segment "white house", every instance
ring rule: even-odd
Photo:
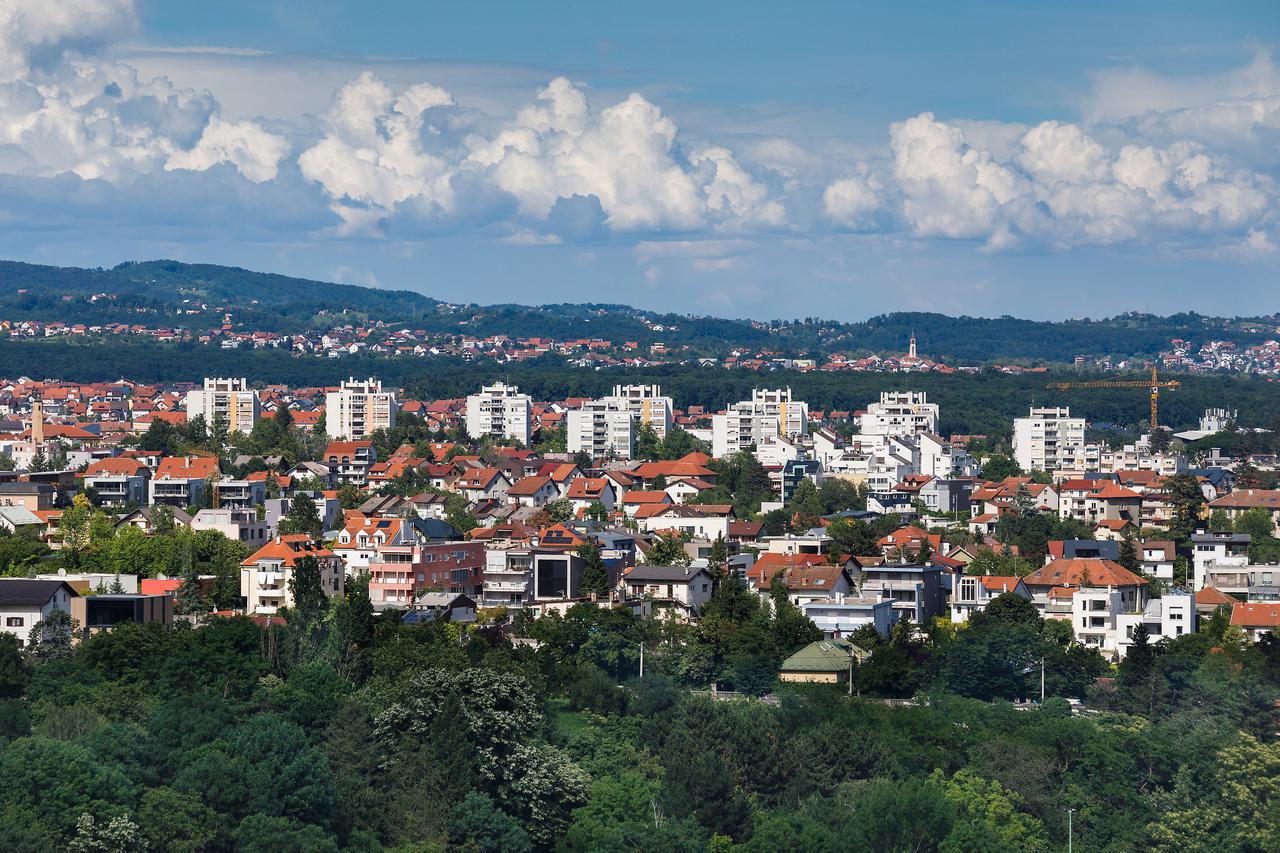
[[[79,595],[63,580],[38,580],[22,578],[0,578],[0,631],[16,635],[20,648],[29,644],[31,628],[44,619],[56,608],[71,614],[71,599]]]
[[[712,596],[712,579],[704,567],[699,565],[679,566],[651,566],[641,565],[631,569],[623,575],[620,582],[628,599],[650,599],[656,607],[674,608],[695,616]]]

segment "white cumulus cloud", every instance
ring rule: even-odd
[[[225,123],[218,118],[218,104],[210,93],[177,89],[163,78],[144,80],[130,66],[105,60],[95,52],[104,44],[134,29],[138,23],[132,0],[0,0],[0,172],[26,176],[50,177],[68,173],[84,178],[117,182],[160,169],[204,170],[228,162],[253,182],[272,180],[289,147],[285,140],[248,121]]]

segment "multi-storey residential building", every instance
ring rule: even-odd
[[[319,567],[323,590],[328,597],[333,598],[344,594],[345,577],[341,559],[330,550],[314,543],[306,535],[297,534],[276,537],[241,563],[241,577],[240,590],[246,601],[246,613],[271,615],[283,607],[291,607],[295,604],[290,582],[299,561],[305,558],[315,558]]]
[[[111,457],[93,462],[83,472],[83,485],[86,490],[92,489],[102,505],[117,506],[128,504],[142,505],[147,502],[150,471],[140,460],[124,457]]]
[[[1253,601],[1280,600],[1280,564],[1251,562],[1248,551],[1252,539],[1248,534],[1218,533],[1193,535],[1193,586],[1196,591],[1210,587],[1238,599]]]
[[[1022,579],[1038,611],[1047,619],[1069,620],[1077,640],[1114,657],[1118,657],[1121,632],[1118,619],[1123,615],[1143,612],[1147,599],[1146,581],[1114,561],[1094,558],[1055,559],[1044,567]]]
[[[188,419],[193,419],[199,415],[210,429],[218,418],[224,420],[228,430],[248,435],[252,430],[260,414],[260,405],[257,393],[249,389],[246,378],[204,378],[203,388],[190,390],[186,395],[185,402]]]
[[[1254,509],[1265,510],[1271,517],[1275,533],[1280,531],[1280,489],[1238,489],[1210,502],[1208,506],[1210,511],[1222,510],[1233,522],[1239,515]]]
[[[1028,417],[1014,419],[1013,451],[1016,461],[1025,471],[1040,470],[1051,472],[1059,470],[1069,458],[1074,461],[1077,450],[1085,445],[1085,418],[1071,418],[1069,407],[1043,408],[1031,407]]]
[[[486,552],[482,599],[483,607],[520,607],[530,600],[532,593],[532,551],[527,548],[489,548]]]
[[[904,436],[936,432],[939,413],[939,405],[928,403],[926,392],[902,391],[881,392],[879,403],[870,403],[859,417],[860,433],[864,436]]]
[[[322,461],[328,467],[331,480],[338,484],[350,484],[363,487],[368,479],[369,470],[376,461],[376,450],[370,440],[362,441],[332,441],[326,448]]]
[[[218,508],[229,509],[250,509],[264,503],[266,495],[266,479],[241,479],[226,478],[215,483],[215,504]]]
[[[712,452],[715,457],[722,458],[759,444],[767,438],[782,436],[791,437],[808,434],[808,407],[806,403],[793,400],[790,388],[782,389],[754,389],[751,400],[731,404],[725,413],[712,415]]]
[[[1192,535],[1193,555],[1193,569],[1192,592],[1198,591],[1207,586],[1213,587],[1225,593],[1245,593],[1250,582],[1248,549],[1251,542],[1251,535],[1228,532],[1207,532]]]
[[[219,475],[218,457],[186,456],[162,458],[150,483],[150,503],[184,508],[201,503],[211,480]]]
[[[1014,593],[1026,599],[1031,600],[1031,593],[1017,576],[987,576],[961,575],[955,579],[955,588],[950,600],[951,621],[957,623],[969,621],[974,612],[984,610],[990,601],[1006,593]]]
[[[636,418],[629,409],[618,405],[610,399],[585,402],[579,409],[568,411],[566,419],[566,429],[567,449],[569,453],[585,453],[593,459],[612,457],[630,459],[634,454]]]
[[[1188,467],[1186,454],[1169,452],[1165,453],[1153,452],[1146,440],[1136,444],[1126,445],[1117,450],[1101,449],[1098,470],[1102,472],[1111,473],[1122,471],[1151,471],[1163,476],[1169,476],[1186,471]]]
[[[202,509],[193,517],[190,526],[193,531],[208,530],[216,530],[233,541],[244,542],[255,547],[263,543],[269,538],[271,527],[265,519],[259,519],[256,509],[218,508],[220,509]]]
[[[443,542],[429,544],[391,545],[381,548],[376,559],[368,564],[370,599],[376,609],[410,606],[418,594],[425,590],[437,590],[455,594],[463,594],[479,601],[486,582],[486,553],[484,544],[479,542]]]
[[[943,572],[939,565],[909,565],[885,563],[861,568],[858,585],[864,597],[869,595],[892,601],[895,622],[905,619],[916,624],[924,624],[934,617],[943,614],[944,596],[941,577]]]
[[[649,425],[659,438],[663,438],[671,427],[673,415],[673,404],[671,398],[662,395],[660,385],[615,385],[611,396],[602,399],[602,401],[616,408],[629,411],[641,425]]]
[[[391,429],[395,423],[398,405],[395,393],[391,389],[384,390],[381,382],[373,378],[358,380],[350,378],[336,390],[326,393],[325,414],[326,429],[330,439],[340,441],[351,441],[368,439],[373,432],[379,429]]]
[[[1143,496],[1132,490],[1108,480],[1068,480],[1061,483],[1058,489],[1060,518],[1071,518],[1095,524],[1101,521],[1111,521],[1126,520],[1137,524],[1140,520]]]
[[[1134,630],[1139,623],[1146,627],[1150,644],[1165,639],[1170,639],[1196,632],[1198,619],[1195,597],[1186,591],[1176,590],[1166,590],[1161,597],[1148,600],[1142,612],[1120,614],[1117,618],[1117,636],[1115,642],[1118,657],[1124,657],[1132,643]]]
[[[483,387],[479,393],[468,396],[466,406],[466,425],[468,434],[475,439],[488,435],[515,439],[525,445],[530,444],[532,402],[530,396],[520,393],[518,387],[499,382],[493,385]]]

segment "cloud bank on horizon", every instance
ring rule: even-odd
[[[1101,74],[1081,121],[1047,120],[1032,125],[921,113],[890,123],[881,148],[859,155],[768,134],[710,140],[684,133],[662,106],[639,92],[597,103],[586,86],[562,76],[552,78],[509,115],[487,111],[427,80],[395,87],[368,69],[334,90],[327,110],[300,123],[273,117],[225,118],[215,91],[185,89],[112,58],[111,46],[142,31],[133,0],[0,0],[0,220],[67,228],[79,223],[163,221],[182,241],[211,226],[241,239],[415,241],[462,233],[496,241],[588,245],[606,242],[632,245],[640,262],[654,241],[707,242],[814,239],[849,233],[913,240],[969,243],[975,252],[1071,252],[1085,247],[1132,246],[1148,251],[1189,251],[1239,260],[1270,258],[1277,243],[1280,70],[1261,49],[1245,67],[1194,86],[1175,87],[1147,72],[1124,70]],[[723,269],[702,256],[700,269]]]

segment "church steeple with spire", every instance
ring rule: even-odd
[[[912,330],[909,341],[909,347],[908,358],[914,360],[918,358],[917,351],[917,344],[916,337],[913,330]]]

